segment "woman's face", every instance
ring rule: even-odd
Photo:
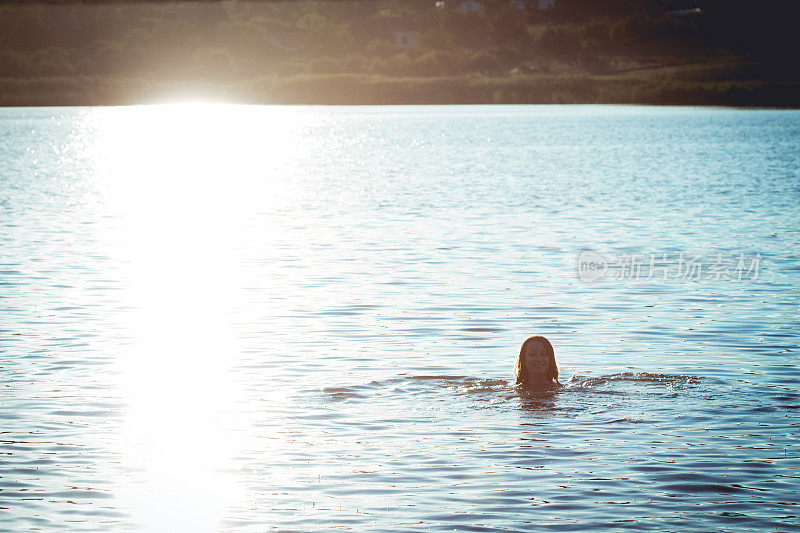
[[[543,343],[536,341],[530,341],[526,347],[525,352],[525,364],[529,374],[539,374],[544,375],[549,368],[549,358],[546,353]]]

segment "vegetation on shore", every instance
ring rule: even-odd
[[[740,1],[557,0],[554,9],[517,11],[509,0],[482,0],[480,12],[462,12],[459,1],[447,0],[442,7],[429,0],[323,1],[319,0],[247,1],[206,1],[186,2],[6,2],[0,6],[0,105],[111,105],[183,99],[210,99],[249,103],[338,104],[447,103],[628,103],[797,106],[800,102],[800,69],[794,56],[799,38],[790,28],[797,10],[787,2],[765,1],[756,8]]]

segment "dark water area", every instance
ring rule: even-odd
[[[517,530],[790,531],[800,526],[800,372],[797,367],[800,278],[800,111],[606,106],[247,107],[198,104],[123,108],[21,108],[0,110],[0,530],[91,531],[327,531],[512,531]],[[511,371],[521,342],[530,334],[545,334],[553,343],[561,373],[558,386],[542,389],[515,388]]]

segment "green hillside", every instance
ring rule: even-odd
[[[138,103],[191,98],[262,103],[609,103],[708,104],[771,106],[797,106],[800,102],[800,69],[794,52],[800,48],[794,26],[800,13],[796,2],[609,0],[555,0],[553,8],[540,10],[538,1],[485,0],[467,5],[452,0],[360,1],[206,1],[186,2],[3,2],[0,6],[0,105],[86,105]]]

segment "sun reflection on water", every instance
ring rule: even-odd
[[[238,445],[234,437],[236,394],[228,375],[238,350],[230,319],[240,286],[241,260],[238,244],[250,216],[275,198],[283,183],[275,169],[295,153],[293,112],[276,108],[191,104],[97,110],[91,118],[95,139],[94,148],[96,175],[105,201],[119,225],[114,234],[127,285],[128,326],[134,342],[119,358],[120,390],[128,404],[121,446],[126,467],[137,475],[119,491],[122,505],[132,511],[134,520],[150,529],[170,529],[176,519],[185,527],[188,519],[194,530],[216,530],[226,507],[241,497],[228,473]],[[261,228],[267,241],[271,228]]]

